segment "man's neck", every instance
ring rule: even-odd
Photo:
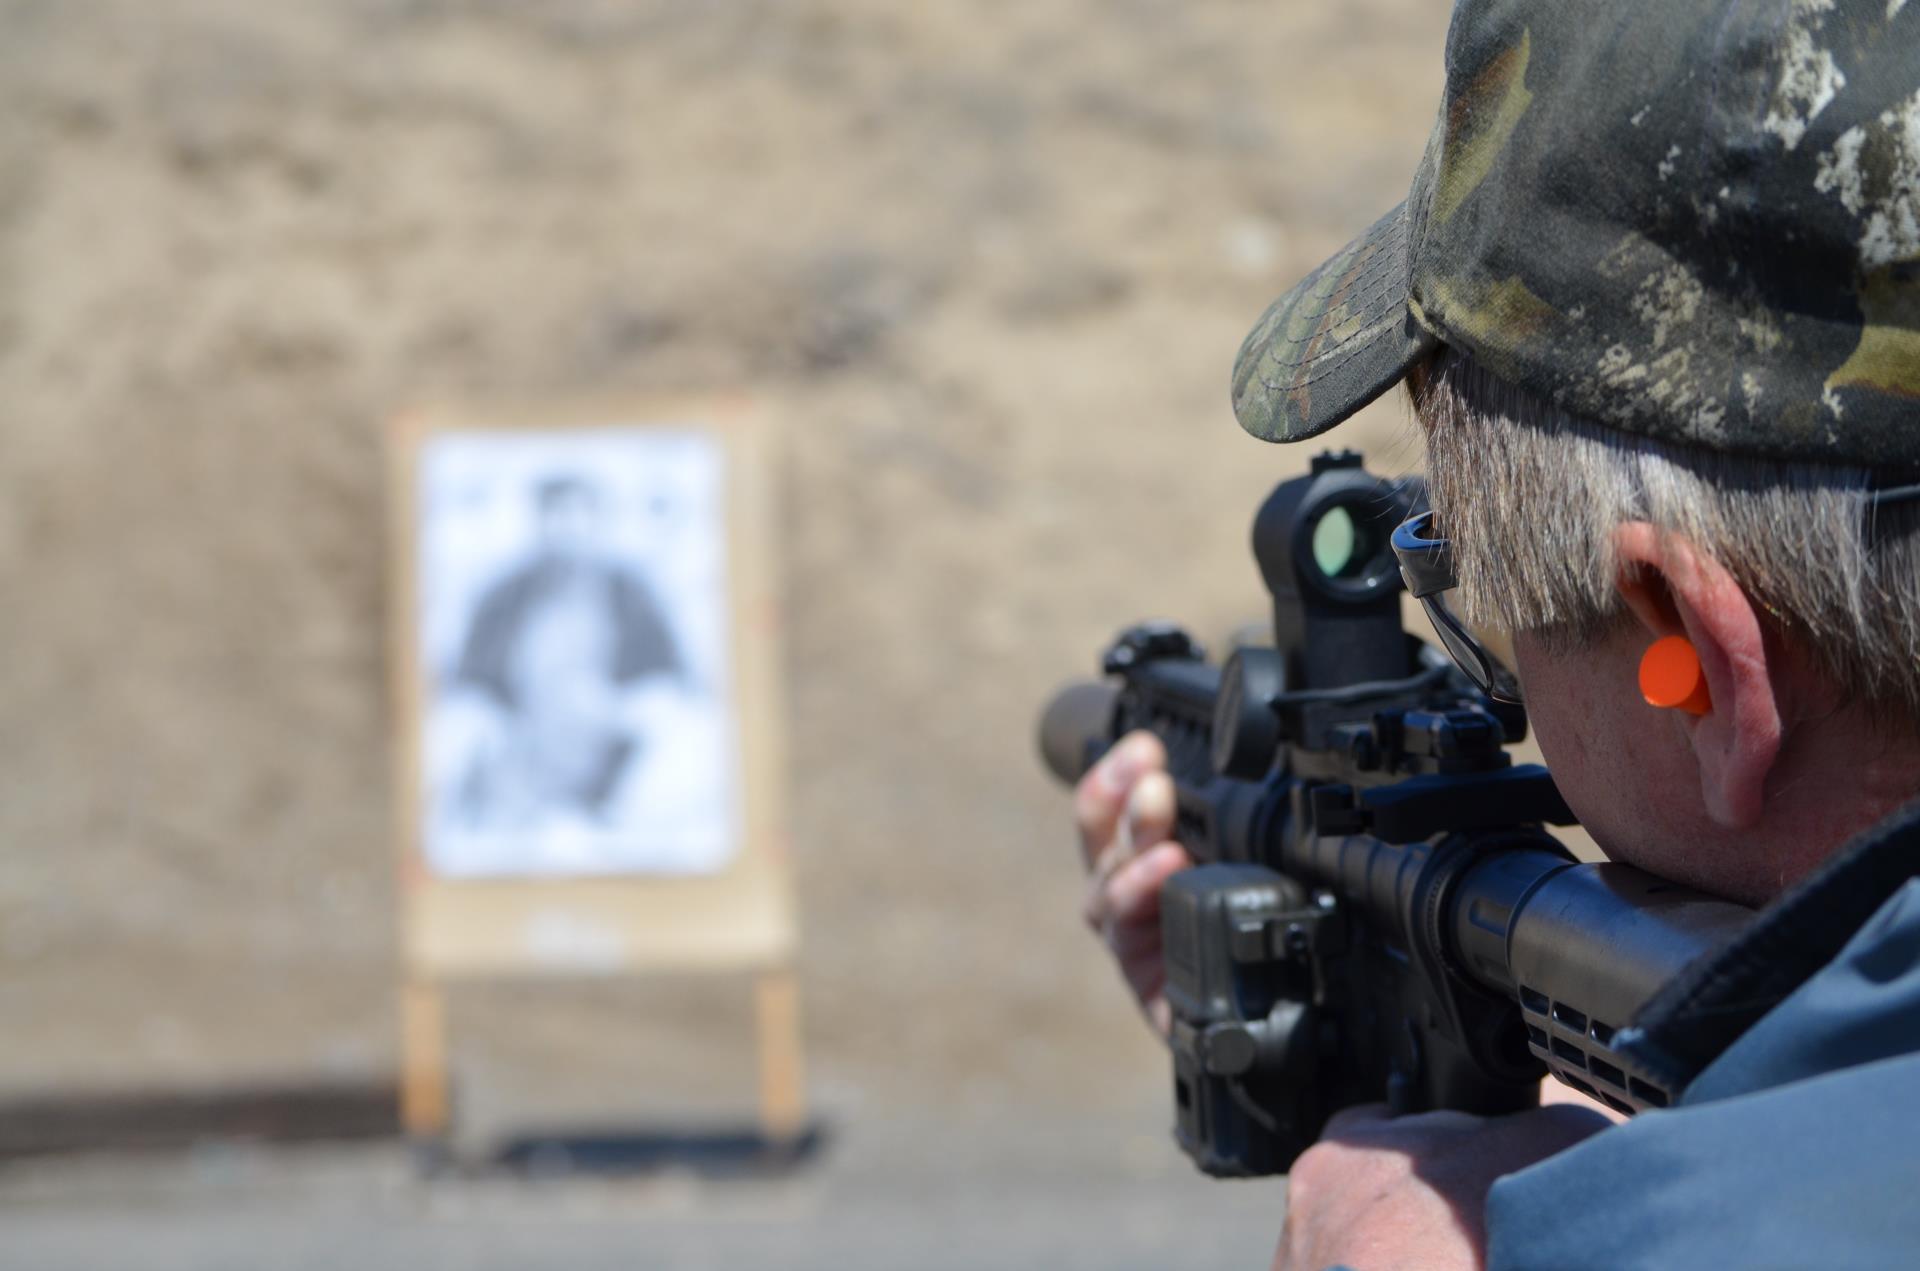
[[[1805,875],[1853,837],[1875,825],[1920,794],[1920,738],[1895,733],[1857,709],[1830,714],[1818,722],[1805,721],[1795,729],[1767,786],[1766,816],[1751,840],[1756,897],[1772,898]]]

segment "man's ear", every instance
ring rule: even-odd
[[[1782,670],[1771,663],[1758,608],[1721,564],[1696,550],[1687,539],[1644,522],[1630,522],[1616,528],[1614,539],[1618,568],[1616,587],[1647,635],[1647,643],[1668,635],[1686,635],[1699,656],[1712,702],[1709,711],[1700,717],[1670,712],[1685,729],[1698,766],[1704,808],[1717,823],[1739,829],[1756,824],[1763,810],[1766,780],[1782,750]],[[1648,705],[1649,716],[1668,712]]]

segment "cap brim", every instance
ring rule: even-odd
[[[1269,441],[1294,442],[1317,436],[1348,418],[1392,386],[1440,342],[1418,322],[1410,302],[1409,228],[1407,207],[1402,203],[1270,306],[1241,347],[1233,373],[1234,414],[1249,433]]]

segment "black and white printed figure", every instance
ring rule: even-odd
[[[726,608],[721,459],[712,440],[694,432],[604,429],[574,433],[456,433],[434,437],[422,455],[421,632],[432,690],[426,730],[426,853],[436,874],[462,876],[702,873],[722,868],[733,851],[733,758],[725,689]]]

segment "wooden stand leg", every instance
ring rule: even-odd
[[[424,978],[411,978],[402,986],[400,1116],[403,1131],[411,1138],[423,1140],[444,1138],[449,1128],[449,1110],[444,1002],[440,986]]]
[[[760,1056],[760,1111],[762,1130],[769,1142],[788,1143],[798,1139],[805,1129],[806,1115],[797,976],[790,967],[762,973],[756,984],[757,1033]]]

